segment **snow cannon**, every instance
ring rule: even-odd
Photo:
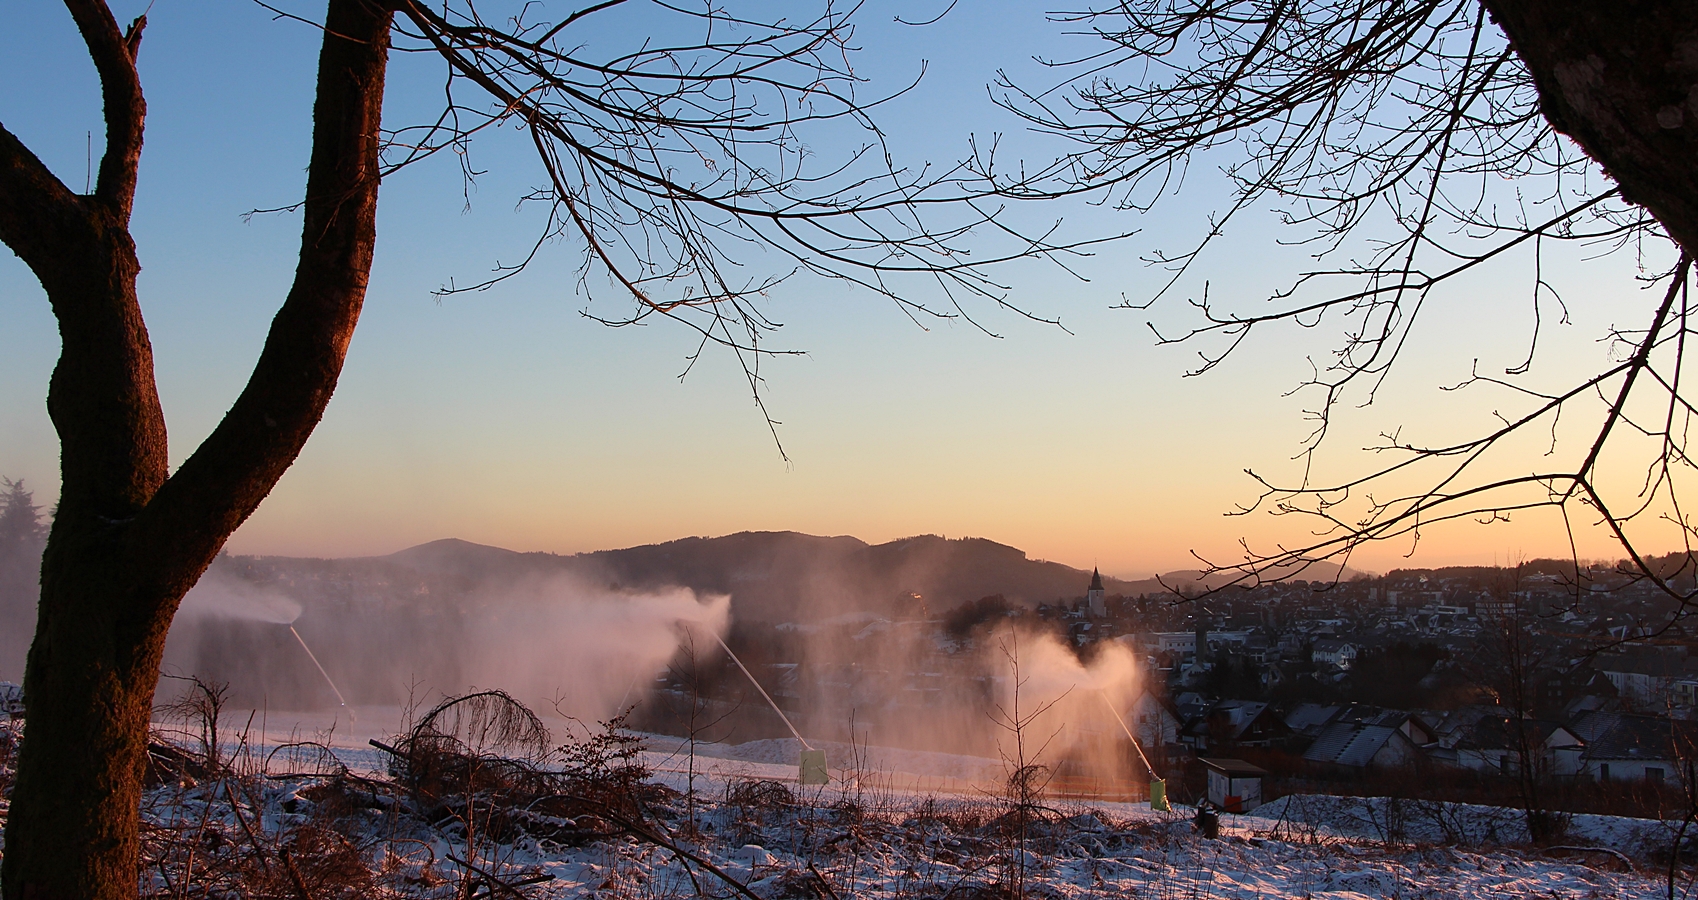
[[[826,756],[824,750],[808,749],[800,750],[799,759],[799,784],[803,786],[823,786],[829,784],[830,780],[827,767]]]
[[[1161,779],[1152,779],[1149,784],[1149,802],[1152,810],[1170,813],[1171,809],[1167,796],[1165,780]]]

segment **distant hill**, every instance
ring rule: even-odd
[[[1055,563],[1030,559],[1018,549],[980,538],[950,539],[927,535],[872,545],[852,537],[820,537],[790,532],[747,532],[716,538],[690,538],[653,545],[582,555],[582,563],[598,567],[613,581],[632,588],[678,584],[733,596],[734,615],[744,620],[793,621],[825,618],[845,613],[865,612],[906,617],[942,611],[996,592],[1017,603],[1030,605],[1083,596],[1091,573]],[[1113,581],[1108,590],[1118,592],[1129,585]]]
[[[534,571],[548,568],[557,557],[548,554],[526,553],[450,538],[422,544],[381,557],[385,561],[410,568],[421,573],[436,574],[453,574],[473,577],[508,574],[518,571]]]
[[[425,575],[473,582],[567,571],[591,581],[619,588],[646,590],[677,586],[732,596],[735,617],[746,622],[810,621],[848,613],[867,613],[904,618],[941,613],[957,605],[994,594],[1028,606],[1083,597],[1091,572],[1057,563],[1031,559],[1020,549],[981,538],[948,539],[927,534],[874,545],[850,536],[817,536],[793,532],[744,532],[718,537],[689,537],[657,544],[565,556],[545,553],[523,553],[452,539],[430,542],[368,561],[404,566]],[[1216,575],[1204,580],[1197,570],[1180,570],[1144,580],[1104,579],[1107,593],[1130,596],[1170,594],[1173,590],[1223,585],[1231,576]],[[1337,565],[1322,563],[1304,573],[1309,580],[1328,580],[1340,573]],[[1344,580],[1357,574],[1346,568]]]
[[[1030,559],[1019,549],[980,538],[948,539],[927,534],[875,545],[847,536],[824,537],[791,532],[745,532],[715,538],[693,537],[656,544],[567,556],[516,552],[451,539],[415,546],[381,559],[422,572],[482,580],[559,571],[634,591],[684,585],[699,592],[729,594],[738,620],[774,622],[814,620],[847,613],[869,613],[903,617],[942,612],[961,603],[998,593],[1019,604],[1032,605],[1083,596],[1091,573],[1056,563]],[[1161,589],[1156,584],[1104,578],[1109,593],[1133,593]]]

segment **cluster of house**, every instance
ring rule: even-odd
[[[1264,701],[1208,700],[1194,693],[1183,693],[1169,700],[1145,691],[1132,704],[1127,714],[1141,745],[1172,760],[1229,757],[1248,748],[1283,753],[1313,774],[1342,775],[1436,766],[1513,775],[1530,765],[1540,775],[1601,781],[1671,782],[1678,778],[1678,761],[1698,756],[1698,726],[1668,717],[1599,709],[1585,710],[1567,723],[1513,715],[1502,707],[1472,706],[1450,711],[1394,710],[1359,704],[1298,703],[1282,710]]]
[[[1545,665],[1550,671],[1564,670],[1563,685],[1553,681],[1538,686],[1541,691],[1587,689],[1594,677],[1610,684],[1609,693],[1630,709],[1672,715],[1677,718],[1698,718],[1698,658],[1688,654],[1683,647],[1671,648],[1628,644],[1591,657],[1578,666]],[[1206,648],[1243,654],[1250,662],[1264,666],[1263,683],[1271,687],[1285,680],[1284,672],[1274,665],[1282,656],[1290,660],[1293,640],[1273,641],[1253,630],[1235,631],[1175,632],[1138,636],[1138,640],[1157,654],[1157,669],[1171,669],[1181,682],[1194,682],[1213,665],[1209,652],[1197,653],[1198,641]],[[1305,646],[1306,661],[1321,673],[1340,678],[1351,671],[1364,647],[1359,641],[1338,637],[1321,637],[1310,640]],[[1449,645],[1451,651],[1466,650],[1468,645]]]

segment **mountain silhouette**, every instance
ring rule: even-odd
[[[677,584],[708,592],[730,594],[735,616],[746,621],[798,621],[865,612],[908,619],[941,612],[962,603],[999,593],[1016,603],[1031,605],[1083,596],[1090,574],[1058,563],[1033,560],[1016,548],[979,538],[949,539],[928,535],[871,545],[852,537],[820,537],[790,532],[747,532],[716,538],[690,538],[634,548],[586,554],[578,558],[623,586],[646,588]]]
[[[978,537],[952,539],[926,534],[873,545],[851,536],[820,536],[787,532],[742,532],[719,537],[689,537],[661,543],[571,555],[519,552],[453,539],[434,541],[377,558],[427,575],[450,576],[474,582],[564,571],[618,589],[652,590],[682,585],[702,593],[731,595],[734,617],[747,622],[811,621],[852,613],[904,618],[937,615],[960,604],[998,593],[1019,605],[1074,601],[1085,594],[1092,572],[1030,557],[1017,548]],[[1205,578],[1197,570],[1179,570],[1154,578],[1131,580],[1103,576],[1108,595],[1171,595],[1174,590],[1224,584],[1224,576]],[[1337,577],[1339,567],[1321,563],[1305,574],[1312,580]]]

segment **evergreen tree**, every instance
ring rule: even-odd
[[[33,494],[25,488],[23,481],[0,477],[0,483],[4,489],[0,494],[0,553],[9,557],[16,550],[33,548],[37,555],[40,550],[40,544],[45,540],[46,532],[39,507],[33,502]]]
[[[0,477],[0,680],[21,681],[25,657],[34,628],[39,589],[41,562],[47,531],[41,511],[23,481]]]

